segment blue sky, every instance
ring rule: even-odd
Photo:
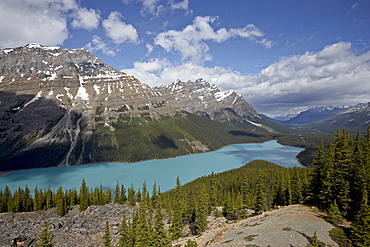
[[[117,69],[132,75],[152,86],[161,84],[165,85],[177,79],[184,81],[203,78],[216,85],[222,90],[232,89],[240,93],[257,111],[273,116],[304,110],[313,106],[347,105],[370,101],[370,0],[284,0],[144,0],[1,0],[0,5],[0,48],[18,47],[33,42],[65,48],[86,48],[109,65]]]

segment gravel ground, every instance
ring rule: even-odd
[[[291,205],[250,218],[229,224],[218,222],[218,226],[209,230],[199,237],[189,237],[194,240],[201,246],[256,246],[265,247],[269,246],[274,247],[304,247],[308,246],[315,232],[315,230],[319,240],[329,246],[338,246],[329,236],[329,232],[334,226],[324,220],[321,215],[312,211],[310,207],[302,205]],[[184,238],[173,245],[183,245],[190,238]],[[217,220],[222,222],[222,218]]]

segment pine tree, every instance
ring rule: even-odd
[[[111,245],[111,237],[109,229],[109,223],[107,218],[105,226],[105,232],[103,236],[103,241],[104,239],[103,245],[104,243],[104,247],[110,247]]]
[[[213,171],[209,177],[209,202],[211,207],[215,207],[217,203],[217,197],[216,199],[217,190],[216,186],[215,175]]]
[[[198,245],[196,241],[193,241],[189,239],[188,240],[185,246],[186,247],[198,247]]]
[[[120,199],[121,203],[123,203],[127,202],[126,191],[126,189],[122,183],[120,193]]]
[[[256,188],[256,199],[254,205],[254,209],[256,213],[260,212],[265,210],[266,194],[266,186],[264,180],[264,175],[262,174],[260,174],[257,181]]]
[[[208,226],[208,222],[207,219],[208,213],[209,203],[207,199],[208,196],[203,186],[198,196],[198,200],[197,201],[195,215],[196,213],[195,224],[195,234],[199,234],[203,232]]]
[[[327,217],[325,218],[326,220],[327,221],[331,223],[336,224],[340,223],[343,219],[343,217],[339,210],[339,209],[335,200],[330,206],[328,210],[327,211]]]
[[[224,203],[223,214],[226,217],[233,217],[235,214],[235,210],[234,201],[232,197],[231,193],[229,193],[227,198],[226,199]]]
[[[48,188],[44,194],[45,194],[46,205],[46,209],[49,209],[55,206],[54,203],[53,193],[50,187],[50,186],[49,184]]]
[[[313,166],[315,167],[312,175],[310,187],[312,193],[315,197],[314,201],[317,203],[319,201],[317,197],[320,193],[322,185],[322,181],[324,174],[324,167],[326,164],[326,152],[325,148],[324,141],[322,140],[318,149],[318,153],[313,161]]]
[[[30,191],[28,187],[27,188],[27,184],[24,191],[24,192],[22,196],[23,211],[28,212],[32,211],[33,209],[33,199],[30,193]]]
[[[344,130],[341,135],[338,129],[336,136],[335,144],[334,142],[335,151],[334,178],[334,188],[333,192],[337,201],[339,207],[341,211],[346,212],[349,210],[349,205],[351,201],[350,195],[350,189],[351,173],[353,169],[352,156],[352,141],[349,136],[349,132],[346,130]]]
[[[311,244],[310,246],[313,247],[320,247],[320,245],[316,232],[316,230],[312,239]]]
[[[243,198],[240,192],[238,192],[236,197],[234,205],[235,205],[236,214],[238,215],[235,215],[239,218],[241,217],[245,217],[246,215],[245,206],[243,202]]]
[[[293,173],[291,181],[292,198],[292,203],[299,203],[303,200],[302,183],[301,179],[298,173],[297,167],[293,167],[295,168],[292,168]]]
[[[121,247],[131,247],[135,245],[134,238],[134,234],[132,224],[127,220],[126,215],[124,212],[123,215],[119,230],[120,237],[119,238],[118,246]]]
[[[368,170],[366,166],[366,160],[365,158],[366,152],[364,152],[366,148],[366,144],[362,145],[360,139],[360,134],[361,133],[357,132],[353,154],[353,162],[355,165],[353,171],[352,178],[351,190],[352,200],[351,207],[354,213],[359,211],[361,204],[367,204],[367,202],[364,202],[364,199],[367,198],[367,190],[369,181],[367,176]]]
[[[105,192],[103,198],[104,205],[105,204],[109,204],[111,202],[112,196],[111,190],[108,188]]]
[[[357,215],[356,216],[355,222],[353,222],[352,227],[352,231],[351,238],[352,242],[355,247],[366,247],[370,246],[370,206],[365,204],[362,204],[360,209]]]
[[[164,219],[164,215],[162,211],[162,205],[161,198],[157,191],[156,187],[156,183],[153,187],[152,200],[152,204],[155,211],[154,219],[154,223],[153,228],[154,228],[153,237],[154,241],[155,239],[153,246],[159,247],[166,246],[170,246],[170,240],[168,236],[168,233],[165,228],[165,224],[163,220]],[[153,198],[154,193],[155,194],[157,195]]]
[[[6,185],[4,189],[3,196],[4,200],[3,201],[3,211],[6,212],[10,212],[9,207],[12,200],[12,195],[11,191],[7,185]]]
[[[321,182],[319,185],[319,191],[317,196],[319,204],[319,206],[324,208],[328,208],[329,206],[336,198],[334,194],[335,186],[334,175],[335,177],[335,164],[336,160],[335,153],[335,146],[331,143],[328,152],[326,164],[321,167]]]
[[[247,180],[245,180],[242,185],[241,189],[241,193],[243,201],[244,206],[248,208],[250,205],[250,186]]]
[[[182,198],[183,198],[180,181],[179,177],[177,177],[176,182],[175,193],[174,198],[174,202],[172,216],[171,220],[172,222],[171,228],[170,228],[172,239],[176,239],[182,236],[182,229],[184,225],[183,221],[184,213],[184,206]]]
[[[114,190],[114,196],[113,203],[124,203],[121,201],[120,192],[120,188],[118,180],[116,182],[115,192]]]
[[[37,187],[36,185],[34,192],[34,198],[33,207],[33,211],[38,211],[43,209],[42,205],[43,203],[43,195],[42,191],[37,188]]]
[[[87,186],[86,185],[85,179],[83,179],[82,182],[80,189],[80,195],[79,193],[80,199],[80,207],[79,209],[81,212],[86,210],[89,205],[89,190]]]
[[[39,242],[37,246],[40,247],[51,247],[56,243],[52,241],[53,237],[53,233],[52,232],[48,230],[49,224],[47,221],[44,221],[42,225],[42,232],[38,235],[39,237]]]
[[[65,202],[65,195],[64,195],[62,186],[60,186],[57,191],[56,196],[56,214],[60,216],[64,216],[67,212]]]
[[[135,246],[151,246],[153,242],[153,234],[150,222],[149,208],[147,197],[147,195],[146,182],[143,183],[142,191],[142,195],[138,217],[136,225],[135,240]]]
[[[128,201],[131,206],[134,206],[136,201],[135,194],[136,194],[135,190],[133,186],[133,185],[132,183],[128,190]]]

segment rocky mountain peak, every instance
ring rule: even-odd
[[[250,130],[273,131],[265,126],[272,124],[265,121],[244,99],[241,95],[231,90],[222,93],[215,85],[203,79],[185,82],[178,80],[167,85],[153,88],[132,76],[114,69],[84,49],[65,49],[32,43],[21,47],[0,50],[0,117],[0,162],[8,165],[8,158],[20,160],[14,161],[22,169],[30,164],[24,162],[24,157],[39,157],[45,154],[44,167],[57,162],[60,166],[105,160],[113,153],[119,157],[120,150],[132,145],[137,137],[129,136],[134,140],[128,143],[118,140],[124,136],[131,125],[145,125],[150,122],[159,122],[163,119],[187,118],[187,112],[195,114],[236,127]],[[156,145],[160,147],[176,147],[175,141],[165,136],[149,137],[147,145]],[[193,143],[198,141],[180,134],[176,137],[183,143]],[[53,155],[48,155],[42,150],[54,148]],[[107,147],[106,153],[100,152],[100,142],[103,142],[102,146]],[[145,157],[138,152],[132,160],[136,160]],[[39,161],[35,160],[30,166],[39,165]],[[131,129],[139,137],[142,132]],[[191,146],[183,150],[197,150]],[[102,155],[97,158],[98,152]],[[113,160],[119,160],[111,156]]]

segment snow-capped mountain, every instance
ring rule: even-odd
[[[301,129],[302,128],[310,130],[321,131],[325,131],[331,133],[335,132],[339,128],[344,129],[348,129],[354,132],[358,130],[365,131],[367,127],[370,123],[370,102],[365,103],[360,103],[356,105],[350,106],[344,106],[338,107],[334,106],[322,107],[315,107],[301,112],[294,117],[289,119],[285,121],[279,121],[276,119],[278,122],[288,126],[295,126],[299,125]]]
[[[222,92],[215,86],[201,79],[194,82],[185,82],[177,81],[165,86],[153,88],[132,76],[115,70],[84,49],[65,49],[34,44],[30,44],[22,47],[0,50],[0,166],[10,162],[21,165],[13,169],[31,167],[41,162],[43,166],[66,165],[93,162],[122,160],[122,155],[128,161],[165,157],[207,150],[215,141],[208,143],[185,131],[175,134],[175,130],[167,130],[160,134],[161,123],[149,128],[150,124],[160,120],[175,121],[180,118],[186,118],[191,113],[247,130],[278,132],[280,127],[262,117],[237,93],[233,91]],[[148,142],[148,146],[141,146],[143,142]],[[193,126],[188,132],[198,127]],[[140,128],[146,124],[148,128]],[[189,117],[186,121],[191,121]]]
[[[252,130],[258,129],[273,132],[277,132],[270,123],[253,109],[241,95],[232,90],[222,92],[213,84],[211,84],[202,79],[197,79],[199,80],[183,82],[178,80],[165,86],[154,87],[162,95],[167,95],[173,98],[178,105],[183,109],[189,112],[236,127]]]

